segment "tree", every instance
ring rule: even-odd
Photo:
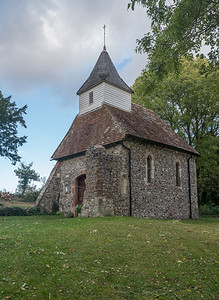
[[[26,164],[22,162],[21,163],[17,170],[14,170],[15,173],[18,178],[19,178],[18,183],[17,191],[23,196],[28,189],[30,189],[30,183],[33,181],[40,181],[40,175],[34,170],[30,168],[33,166],[33,162]]]
[[[151,32],[145,34],[143,38],[137,41],[137,46],[136,50],[139,52],[144,52],[148,53],[150,62],[149,65],[150,69],[156,73],[160,77],[162,77],[170,71],[178,70],[183,56],[187,56],[192,53],[199,53],[202,46],[207,45],[210,50],[208,54],[210,61],[214,63],[218,62],[218,51],[219,37],[218,33],[219,21],[219,4],[218,0],[174,0],[170,1],[162,0],[130,0],[128,7],[134,9],[136,4],[142,4],[146,9],[146,13],[151,19]]]
[[[5,99],[0,91],[0,156],[5,157],[11,160],[12,164],[16,164],[16,162],[20,160],[21,157],[18,154],[18,147],[22,146],[26,141],[27,136],[18,137],[18,124],[26,128],[26,125],[23,116],[26,112],[27,107],[26,105],[21,108],[17,107],[15,102],[11,102],[11,96],[6,98]]]
[[[197,59],[188,60],[184,58],[182,64],[178,77],[174,73],[170,73],[160,81],[157,77],[155,73],[148,69],[143,71],[141,76],[137,78],[133,87],[135,93],[131,100],[155,111],[165,121],[183,138],[202,155],[197,161],[197,169],[199,193],[199,198],[204,203],[211,200],[215,202],[219,195],[219,174],[217,170],[219,169],[218,151],[219,119],[219,71],[214,69],[209,70],[208,73],[203,72],[203,65],[207,69],[209,65],[208,60],[200,57],[195,58]]]
[[[209,73],[202,72],[203,64],[207,68],[209,64],[207,59],[198,57],[198,58],[191,60],[184,59],[183,61],[181,70],[178,76],[176,76],[172,72],[161,81],[158,80],[155,73],[147,69],[143,70],[142,75],[137,78],[133,86],[134,94],[132,99],[133,101],[157,112],[163,120],[167,122],[170,126],[192,146],[196,147],[198,141],[209,135],[214,136],[218,136],[219,130],[219,87],[219,71],[213,70]]]
[[[201,140],[199,142],[197,149],[201,154],[197,161],[198,180],[199,202],[202,204],[207,204],[210,202],[219,205],[219,137],[208,136]]]

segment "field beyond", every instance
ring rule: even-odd
[[[168,220],[170,221],[119,217],[93,218],[65,218],[61,216],[33,216],[29,217],[0,217],[0,299],[116,299],[218,299],[217,273],[218,267],[218,218],[203,218],[199,220],[180,221]]]

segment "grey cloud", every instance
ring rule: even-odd
[[[134,55],[135,40],[143,35],[148,29],[149,24],[143,9],[139,7],[133,12],[127,10],[128,0],[92,0],[36,0],[1,0],[0,6],[0,89],[5,86],[21,91],[34,89],[43,85],[48,85],[57,93],[69,93],[77,90],[86,78],[97,59],[103,45],[103,24],[107,24],[107,48],[115,64],[119,64],[125,58],[133,57],[132,61],[127,67],[130,73],[126,75],[127,84],[131,84],[138,75],[146,62],[146,57]]]

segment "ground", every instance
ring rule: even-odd
[[[216,299],[218,290],[216,272],[218,265],[218,250],[217,239],[219,226],[217,218],[203,218],[199,220],[182,221],[166,220],[154,220],[124,217],[86,218],[67,218],[57,216],[5,217],[0,217],[0,299],[132,299]]]
[[[13,207],[19,207],[26,208],[24,207],[28,208],[34,206],[34,203],[32,202],[25,202],[14,200],[9,201],[5,201],[1,199],[0,200],[0,209],[2,206]]]

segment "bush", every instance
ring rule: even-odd
[[[81,214],[82,206],[83,205],[78,205],[77,204],[76,209],[77,214]]]
[[[219,206],[215,206],[214,204],[205,205],[207,204],[203,205],[202,204],[199,208],[199,211],[200,215],[213,216],[219,216]]]
[[[27,210],[19,207],[3,207],[5,208],[0,208],[0,216],[27,216],[28,214]]]
[[[31,215],[29,216],[33,215],[37,215],[41,214],[40,211],[39,207],[32,207],[28,209],[28,215]]]
[[[65,212],[64,215],[65,217],[70,218],[74,218],[74,214],[71,212]]]
[[[0,210],[0,216],[25,216],[42,215],[48,215],[48,212],[41,212],[39,208],[40,207],[31,207],[27,209],[26,207],[26,209],[19,207],[1,207]]]

